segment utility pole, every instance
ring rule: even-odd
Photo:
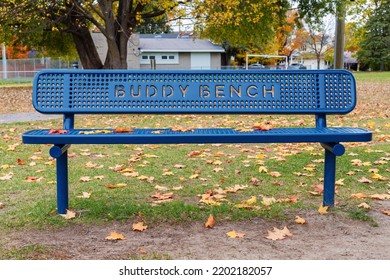
[[[8,78],[7,75],[7,64],[6,51],[6,47],[4,43],[2,45],[2,56],[3,72],[3,79],[7,79]]]
[[[334,55],[334,68],[337,69],[343,69],[344,67],[344,60],[345,30],[345,22],[346,8],[346,4],[344,0],[338,2],[338,4],[336,10],[336,27]]]

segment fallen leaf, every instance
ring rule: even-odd
[[[119,183],[115,184],[109,184],[105,185],[105,187],[110,189],[117,188],[121,188],[127,186],[127,184],[123,183]]]
[[[360,199],[365,198],[367,198],[367,195],[364,193],[355,193],[357,194],[352,194],[351,197],[354,198]]]
[[[113,132],[116,133],[128,133],[133,132],[133,129],[131,128],[115,128]]]
[[[230,238],[243,238],[245,235],[245,233],[237,232],[234,230],[232,231],[231,231],[225,234]]]
[[[359,208],[370,209],[371,207],[371,206],[364,202],[364,203],[359,204],[358,207]]]
[[[116,231],[114,231],[110,233],[110,235],[105,238],[105,240],[109,240],[113,241],[118,240],[125,240],[125,236],[123,234],[115,232]]]
[[[243,201],[243,203],[250,205],[254,204],[258,201],[257,200],[256,196],[251,196],[251,198],[247,200]]]
[[[383,200],[390,199],[390,194],[373,194],[375,195],[370,195],[369,197],[374,199]]]
[[[323,206],[321,205],[318,210],[318,213],[323,214],[328,214],[328,212],[329,206]]]
[[[89,176],[84,176],[80,178],[79,181],[82,182],[88,182],[92,180]]]
[[[358,180],[358,181],[362,183],[372,183],[372,181],[365,177],[363,177]]]
[[[33,177],[29,176],[23,181],[26,182],[39,182],[43,180],[45,178],[41,177]]]
[[[274,171],[275,172],[270,172],[269,175],[273,177],[278,177],[282,176],[281,173]]]
[[[388,209],[382,209],[381,212],[386,215],[389,216],[390,216],[390,210]]]
[[[147,229],[148,227],[146,224],[145,226],[143,222],[139,222],[132,225],[133,232],[134,231],[139,231],[141,232]]]
[[[172,193],[164,193],[166,194],[161,193],[157,193],[153,195],[150,197],[155,198],[159,200],[170,200],[172,199],[174,194]]]
[[[273,126],[264,124],[256,123],[255,123],[252,128],[256,130],[265,131],[271,130],[273,128],[271,127]]]
[[[5,204],[1,202],[0,203],[0,209],[3,209],[5,206]]]
[[[306,220],[298,216],[297,215],[294,221],[295,223],[300,224],[305,224],[306,222]]]
[[[386,181],[389,179],[377,173],[374,174],[370,177],[379,181]]]
[[[68,130],[60,129],[52,129],[50,130],[49,130],[48,134],[65,134],[69,131]]]
[[[268,173],[268,169],[264,166],[260,166],[259,168],[259,172],[262,173]]]
[[[3,181],[7,180],[11,180],[14,174],[11,172],[7,174],[5,174],[5,175],[0,177],[0,180]]]
[[[269,197],[263,196],[262,199],[261,203],[266,206],[269,206],[275,203],[276,201],[277,200],[273,197]]]
[[[281,230],[275,227],[274,227],[272,231],[268,231],[268,235],[266,237],[267,239],[274,240],[280,240],[285,239],[286,236],[291,238],[292,234],[288,229],[286,226]]]
[[[207,221],[206,222],[204,226],[207,228],[213,228],[215,225],[215,220],[212,214],[210,214]]]
[[[86,192],[82,192],[82,195],[76,197],[79,197],[77,198],[89,199],[91,197],[91,193]]]
[[[76,212],[72,211],[68,209],[67,208],[66,214],[61,214],[59,215],[63,217],[67,220],[72,219],[76,217]]]

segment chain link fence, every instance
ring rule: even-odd
[[[36,73],[43,69],[68,69],[72,68],[72,62],[66,62],[58,58],[36,58],[32,59],[6,59],[6,65],[4,65],[4,61],[0,61],[0,81],[4,80],[8,82],[28,82],[32,81]]]

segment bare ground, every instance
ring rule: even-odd
[[[15,230],[2,237],[2,245],[11,250],[21,250],[25,248],[34,248],[28,257],[32,259],[126,259],[130,258],[195,259],[344,259],[390,259],[390,217],[383,214],[379,211],[384,208],[390,209],[390,202],[377,202],[370,213],[379,225],[375,228],[367,222],[352,219],[337,211],[332,211],[326,215],[321,215],[313,211],[300,213],[308,222],[303,225],[294,224],[293,220],[286,222],[257,219],[238,222],[229,222],[217,223],[213,229],[206,229],[201,222],[170,224],[153,224],[144,232],[132,232],[132,220],[125,223],[109,223],[101,225],[81,224],[70,223],[69,226],[59,229],[30,230],[26,231]],[[31,112],[31,88],[0,88],[0,99],[4,101],[0,107],[0,114],[18,112]],[[294,236],[278,241],[272,241],[265,238],[267,231],[275,227],[282,229],[286,225]],[[119,241],[108,241],[104,239],[113,230],[124,234],[127,239]],[[246,234],[243,238],[237,239],[228,238],[225,233],[235,230]]]
[[[142,232],[136,232],[132,230],[132,220],[125,223],[109,223],[102,225],[80,224],[73,224],[61,229],[19,231],[7,236],[4,241],[9,248],[22,248],[26,246],[39,248],[29,256],[34,259],[82,259],[87,260],[143,258],[204,260],[209,259],[240,259],[309,260],[313,259],[334,260],[351,260],[359,259],[370,260],[375,259],[386,260],[390,259],[390,218],[379,212],[380,207],[386,208],[390,206],[388,201],[387,205],[377,204],[377,210],[372,210],[371,214],[378,223],[375,228],[366,222],[351,219],[344,214],[334,211],[326,215],[321,215],[315,212],[301,213],[307,220],[307,224],[301,225],[292,222],[269,221],[262,219],[258,219],[236,222],[217,223],[215,227],[207,230],[201,222],[170,224],[151,224],[148,229]],[[274,241],[266,239],[267,232],[274,227],[282,229],[286,225],[294,236],[282,240]],[[108,241],[104,238],[109,235],[112,230],[124,235],[126,239],[117,241]],[[226,233],[235,230],[246,234],[243,238],[235,239],[227,237]]]

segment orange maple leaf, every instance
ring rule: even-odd
[[[113,132],[116,133],[128,133],[133,132],[133,129],[131,128],[115,128]]]
[[[205,227],[208,228],[213,228],[215,225],[215,220],[212,214],[210,214],[208,219],[205,224]]]

